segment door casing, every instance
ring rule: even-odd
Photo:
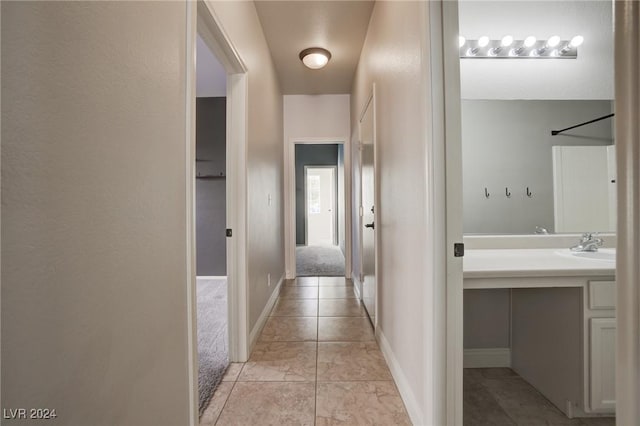
[[[296,221],[295,202],[296,198],[295,189],[295,146],[301,144],[335,144],[344,146],[344,196],[345,252],[345,278],[351,278],[352,251],[351,238],[352,227],[351,214],[352,209],[351,194],[351,172],[351,145],[345,137],[293,137],[288,140],[284,150],[285,186],[284,196],[285,234],[285,263],[286,279],[292,279],[296,277],[296,261],[295,257],[296,241]]]

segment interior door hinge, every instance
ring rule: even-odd
[[[464,248],[464,243],[454,243],[454,257],[462,257],[464,256],[465,246]]]

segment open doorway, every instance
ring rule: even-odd
[[[196,148],[195,169],[196,255],[196,272],[198,375],[199,413],[203,413],[229,365],[229,346],[227,269],[226,218],[227,191],[226,176],[226,109],[227,77],[225,69],[199,34],[196,45]]]
[[[295,144],[295,198],[296,276],[345,276],[345,225],[344,148],[343,144],[331,143],[327,144]]]

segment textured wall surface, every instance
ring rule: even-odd
[[[71,426],[98,425],[187,425],[190,416],[187,339],[187,183],[185,136],[186,6],[179,2],[2,2],[2,398],[3,408],[56,408],[58,417],[46,424]],[[42,424],[43,420],[4,420],[2,424]]]

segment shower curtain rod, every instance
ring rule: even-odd
[[[612,117],[616,114],[612,113],[611,114],[604,116],[579,124],[560,130],[552,130],[550,134],[554,136],[566,131],[569,130],[579,127],[583,126],[596,122]]]

